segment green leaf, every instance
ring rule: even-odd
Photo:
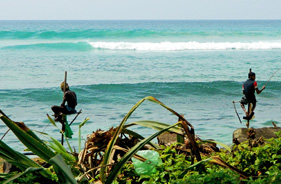
[[[137,125],[145,127],[154,129],[159,131],[160,130],[164,129],[170,126],[169,124],[161,123],[163,122],[153,121],[146,120],[144,121],[138,121],[127,124],[129,125],[124,125],[124,128],[126,128],[133,125]],[[168,132],[169,132],[178,134],[183,135],[183,131],[182,133],[181,128],[177,127],[174,127],[168,130]]]
[[[55,122],[47,113],[47,116],[50,122],[61,132],[64,137],[67,144],[71,153],[73,153],[73,151],[69,143],[67,136],[66,136],[65,132],[63,132],[60,128],[56,126]]]
[[[81,150],[81,129],[84,125],[89,119],[90,118],[86,118],[79,126],[79,130],[78,135],[79,133],[78,137],[79,141],[78,139],[79,147],[79,153]]]
[[[54,120],[47,114],[47,116],[49,120],[53,125],[53,126],[57,127],[57,126]]]
[[[71,171],[71,168],[66,163],[63,158],[61,154],[57,154],[57,155],[50,159],[49,162],[53,165],[59,179],[61,183],[66,183],[66,184],[70,183],[73,184],[77,184],[77,182],[74,177]]]
[[[37,168],[42,168],[42,166],[41,166],[26,156],[14,150],[7,145],[2,141],[0,139],[0,157],[4,159],[8,162],[22,170],[24,170],[30,167]],[[40,171],[40,175],[41,174],[45,177],[49,177],[51,173],[48,171],[42,170],[44,171]]]
[[[54,156],[55,154],[41,141],[39,141],[35,139],[23,130],[13,122],[6,117],[4,116],[0,116],[0,117],[2,120],[14,133],[23,144],[34,153],[43,159],[48,162],[50,158]]]
[[[31,167],[28,168],[23,172],[15,175],[4,182],[3,184],[9,184],[7,183],[11,182],[16,179],[23,176],[24,175],[29,173],[36,172],[44,170],[44,169],[43,167],[39,168],[35,167],[37,168]]]
[[[199,152],[198,147],[194,139],[194,137],[191,133],[191,131],[188,126],[190,126],[193,130],[193,126],[184,119],[181,115],[176,112],[159,101],[155,98],[151,96],[147,96],[149,97],[146,97],[141,100],[136,104],[133,107],[126,115],[123,119],[118,127],[117,127],[115,132],[110,142],[108,143],[107,148],[105,151],[105,153],[103,156],[102,166],[100,172],[101,181],[104,182],[105,182],[106,173],[107,169],[106,165],[108,164],[110,156],[112,152],[114,146],[119,135],[122,130],[124,125],[127,120],[136,109],[146,100],[153,102],[160,105],[175,115],[179,117],[179,119],[185,120],[181,123],[187,135],[190,140],[192,146],[194,150],[197,160],[201,160],[201,157]]]
[[[62,146],[60,142],[52,137],[51,138],[53,142],[54,143],[49,142],[51,148],[57,153],[58,153],[62,154],[63,158],[68,161],[73,162],[77,161],[76,160],[76,158],[72,155],[68,153],[66,149]]]
[[[123,126],[127,120],[136,109],[142,102],[146,100],[146,98],[145,98],[141,100],[136,104],[133,107],[126,115],[123,119],[120,124],[117,128],[116,131],[113,136],[110,142],[108,143],[107,148],[103,157],[102,168],[101,166],[100,174],[101,180],[104,184],[105,180],[107,167],[106,169],[106,166],[108,164],[111,153],[118,137],[123,128]]]
[[[70,161],[76,161],[76,158],[72,155],[68,153],[68,152],[59,141],[55,139],[46,133],[37,131],[37,132],[46,136],[47,136],[52,139],[52,142],[45,141],[48,142],[45,144],[49,144],[49,147],[57,153],[61,153],[62,155],[65,159],[65,160]]]
[[[90,118],[86,118],[79,126],[79,128],[82,128],[89,119]]]
[[[179,177],[182,178],[188,171],[189,170],[205,162],[208,162],[214,159],[210,158],[207,158],[209,159],[202,160],[192,165],[185,169]]]

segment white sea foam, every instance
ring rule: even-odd
[[[277,49],[281,49],[281,42],[207,42],[203,43],[199,42],[161,42],[157,43],[147,42],[140,42],[136,43],[130,42],[89,42],[90,45],[94,48],[99,49],[122,50],[129,50],[152,51],[170,51],[193,50],[232,50],[230,49],[239,50],[260,50]]]

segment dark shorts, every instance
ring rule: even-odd
[[[240,102],[241,104],[246,105],[249,103],[251,103],[255,104],[257,102],[255,98],[250,98],[252,99],[246,98],[245,96],[243,97],[242,98]]]
[[[76,110],[72,108],[67,105],[65,106],[52,106],[52,109],[54,113],[59,115],[60,113],[67,114],[72,114],[76,113]]]
[[[76,112],[76,110],[72,108],[67,105],[66,106],[67,111],[68,109],[69,114],[77,113]]]

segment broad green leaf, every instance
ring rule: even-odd
[[[71,173],[71,169],[69,165],[67,165],[63,158],[61,154],[57,154],[57,155],[50,159],[49,162],[53,165],[58,177],[59,177],[61,183],[66,183],[77,184],[77,182],[74,177],[72,171]]]
[[[43,167],[41,166],[26,156],[14,150],[7,145],[2,141],[0,139],[0,157],[1,157],[13,165],[14,165],[23,170],[27,169],[28,167],[41,168]],[[44,171],[40,171],[40,175],[41,174],[46,177],[48,177],[51,173],[48,171],[42,170]]]
[[[48,162],[50,158],[54,156],[55,155],[42,141],[38,141],[28,134],[13,122],[6,117],[4,116],[0,116],[0,117],[2,120],[14,133],[23,144],[34,153],[44,160]]]

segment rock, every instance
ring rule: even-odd
[[[166,132],[165,132],[161,134],[157,137],[158,143],[160,145],[170,146],[173,143],[177,142],[177,134]]]
[[[277,137],[275,133],[281,131],[281,128],[279,127],[265,127],[261,128],[257,128],[253,129],[256,131],[256,139],[257,139],[262,136],[265,139],[275,138]],[[233,132],[233,139],[237,138],[237,140],[241,143],[248,140],[247,137],[248,128],[239,128]]]

